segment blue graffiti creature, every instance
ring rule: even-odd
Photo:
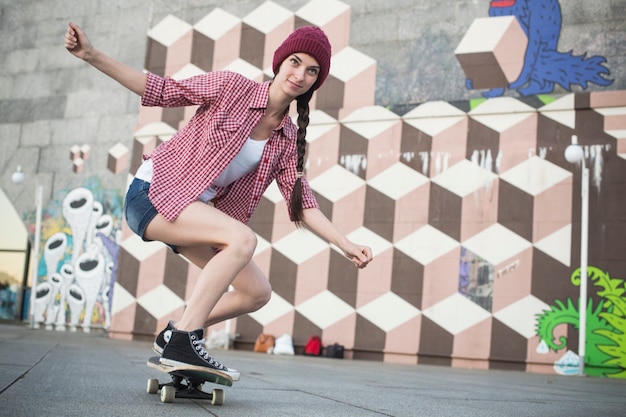
[[[589,82],[603,87],[612,84],[613,80],[604,78],[603,74],[610,75],[609,69],[604,66],[606,59],[601,56],[574,55],[572,51],[565,53],[557,51],[562,21],[561,9],[558,0],[495,0],[490,2],[489,16],[515,16],[527,36],[528,44],[525,52],[523,69],[517,79],[509,84],[509,89],[516,90],[520,95],[525,96],[552,93],[556,84],[571,92],[572,85],[579,85],[585,90]],[[486,97],[497,97],[503,95],[505,88],[494,88],[482,94]],[[467,79],[466,87],[472,90],[472,81]]]

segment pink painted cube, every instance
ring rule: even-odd
[[[467,78],[472,80],[472,88],[477,89],[507,87],[509,83],[515,81],[521,72],[524,64],[524,57],[528,40],[516,17],[511,16],[476,18],[454,52]]]

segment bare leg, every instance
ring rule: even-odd
[[[250,228],[209,205],[199,202],[195,202],[186,207],[174,222],[168,222],[159,214],[150,222],[144,235],[147,239],[163,241],[178,247],[189,256],[197,256],[203,250],[213,246],[222,250],[212,258],[204,266],[181,319],[175,324],[179,330],[188,331],[203,327],[211,313],[230,285],[245,267],[250,264],[256,245],[256,236]],[[217,312],[221,317],[233,309],[232,297],[228,296],[225,309],[221,307],[222,312]],[[189,248],[199,248],[194,251]]]
[[[254,262],[250,261],[239,273],[232,282],[233,290],[224,293],[208,316],[204,324],[205,327],[248,313],[255,311],[264,306],[269,300],[271,296],[271,286],[267,278]],[[207,258],[212,255],[212,249],[208,249],[196,247],[189,247],[185,248],[177,247],[180,253],[200,268],[207,264]]]

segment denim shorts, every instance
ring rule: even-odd
[[[157,214],[157,211],[149,199],[148,195],[150,183],[140,179],[135,178],[132,182],[126,194],[125,207],[125,215],[128,226],[134,233],[141,237],[144,241],[149,241],[143,236],[148,225]]]

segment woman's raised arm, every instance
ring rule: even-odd
[[[85,33],[75,24],[70,22],[65,37],[64,46],[73,55],[87,62],[122,85],[140,96],[143,96],[147,79],[147,75],[141,71],[137,70],[111,58],[94,48]]]

